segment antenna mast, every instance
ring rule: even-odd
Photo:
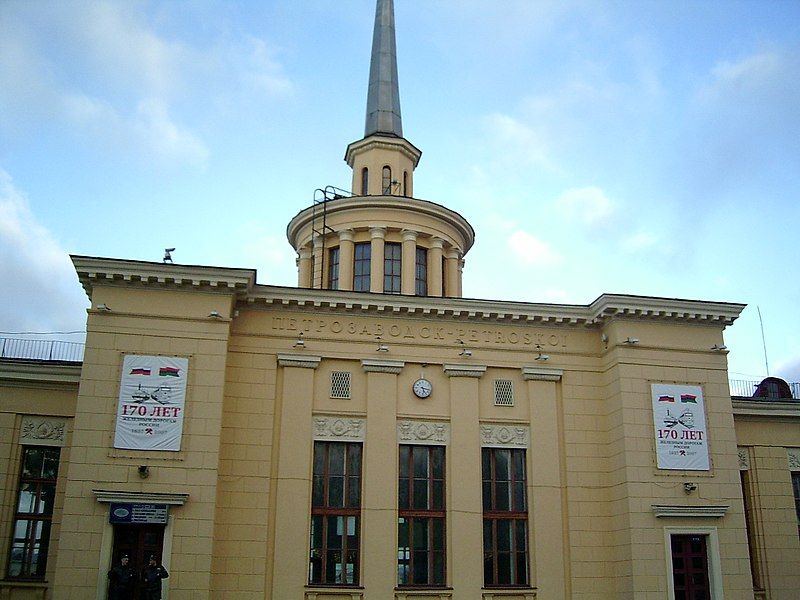
[[[762,345],[764,353],[766,372],[767,376],[770,375],[769,371],[769,367],[766,347],[764,330],[763,321],[760,308],[757,304],[757,309],[760,323],[762,340]]]

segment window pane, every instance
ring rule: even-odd
[[[410,508],[409,503],[409,494],[410,480],[406,478],[402,478],[399,482],[399,507],[401,510]]]
[[[22,513],[33,513],[36,505],[36,486],[33,484],[22,484],[22,489],[20,489],[18,507],[17,512]]]
[[[431,450],[432,477],[436,479],[444,479],[444,447],[433,447]]]
[[[328,506],[333,507],[344,507],[344,477],[330,477],[329,482],[329,489]]]
[[[497,578],[498,576],[497,584],[502,585],[507,585],[512,583],[511,574],[511,557],[510,553],[500,552],[497,556]]]
[[[422,518],[412,519],[413,529],[413,548],[416,550],[423,550],[428,548],[428,524],[426,519]]]
[[[343,517],[328,517],[327,540],[326,539],[328,549],[342,549],[342,537],[344,529]]]
[[[495,505],[494,509],[500,511],[507,511],[511,509],[510,498],[510,487],[509,482],[499,481],[495,483]]]
[[[410,453],[410,446],[406,445],[401,445],[399,451],[399,477],[409,477],[409,469],[408,465]]]
[[[360,505],[360,477],[348,477],[347,508],[358,508]]]
[[[499,481],[509,481],[510,477],[509,452],[506,450],[497,449],[495,452],[495,478]]]
[[[22,476],[25,478],[41,478],[42,472],[42,465],[44,452],[44,448],[34,447],[26,447],[23,462],[23,471]]]
[[[414,463],[414,476],[416,477],[427,478],[428,474],[428,455],[423,446],[415,449],[413,453],[414,455],[413,459]]]
[[[344,450],[345,452],[344,444],[336,443],[331,443],[329,447],[329,473],[333,475],[344,475]]]
[[[59,458],[60,450],[47,448],[46,447],[43,458],[42,478],[47,479],[56,479],[58,472]]]
[[[497,547],[498,551],[511,551],[511,521],[505,520],[497,520]]]
[[[444,508],[444,481],[440,480],[435,480],[432,485],[433,485],[432,496],[432,504],[431,508],[440,510]]]
[[[420,510],[428,509],[428,481],[425,479],[414,479],[413,498],[413,508]]]
[[[432,549],[435,551],[444,551],[444,526],[445,522],[443,518],[431,519],[433,528],[432,535]]]

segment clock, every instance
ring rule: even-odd
[[[420,398],[426,398],[430,396],[432,392],[432,383],[422,377],[413,383],[412,389],[415,395]]]

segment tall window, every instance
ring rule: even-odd
[[[364,167],[361,173],[361,195],[365,196],[368,195],[368,168]]]
[[[335,290],[339,289],[339,247],[330,249],[329,254],[329,289]]]
[[[309,574],[309,584],[358,585],[360,576],[359,543],[360,531],[361,443],[314,442],[314,454]]]
[[[399,507],[398,530],[398,585],[418,585],[445,586],[445,448],[440,446],[400,445],[399,454]]]
[[[428,257],[426,248],[416,247],[416,254],[415,281],[415,294],[419,296],[427,296],[428,292],[427,285],[427,263]]]
[[[15,517],[9,560],[8,577],[24,579],[42,579],[45,575],[60,453],[60,448],[38,446],[24,446],[22,457]]]
[[[386,243],[384,247],[384,292],[389,293],[401,293],[401,268],[402,246],[398,243]]]
[[[370,291],[370,284],[371,244],[368,242],[355,244],[354,255],[354,272],[353,291]]]
[[[391,194],[392,181],[391,174],[391,168],[388,166],[384,166],[382,170],[382,194],[387,195]]]
[[[525,453],[524,449],[482,448],[483,541],[484,545],[484,583],[485,587],[527,585],[529,580],[528,571],[528,546]]]
[[[403,195],[405,196],[409,196],[408,183],[408,172],[404,170],[403,175]]]

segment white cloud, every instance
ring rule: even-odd
[[[485,124],[490,138],[493,145],[499,148],[500,154],[515,162],[519,167],[530,166],[539,167],[554,171],[559,171],[549,156],[549,149],[544,136],[541,132],[506,114],[494,113],[485,118]]]
[[[78,282],[68,254],[60,247],[47,229],[40,224],[32,213],[26,199],[15,187],[9,174],[0,168],[0,281],[5,282],[0,288],[0,299],[3,309],[0,313],[0,331],[58,331],[83,329],[85,325],[84,309],[88,302]]]
[[[778,54],[774,52],[762,52],[745,58],[737,62],[722,61],[713,67],[711,72],[717,83],[721,83],[737,85],[750,85],[771,77],[780,71],[782,62]]]
[[[655,247],[660,242],[660,237],[652,232],[641,230],[622,238],[620,245],[623,251],[631,253],[635,253]]]
[[[241,70],[241,79],[246,87],[250,87],[268,96],[284,95],[293,92],[293,84],[285,74],[282,66],[275,57],[275,51],[264,40],[251,36],[247,36],[245,46],[241,52],[243,64]]]
[[[600,188],[592,186],[568,189],[557,198],[556,204],[568,218],[579,221],[588,227],[592,227],[605,224],[614,211],[613,203]]]
[[[521,230],[516,230],[508,237],[508,246],[513,255],[523,262],[531,265],[542,266],[556,266],[562,262],[562,258],[558,252],[545,242],[537,238],[528,232]]]

